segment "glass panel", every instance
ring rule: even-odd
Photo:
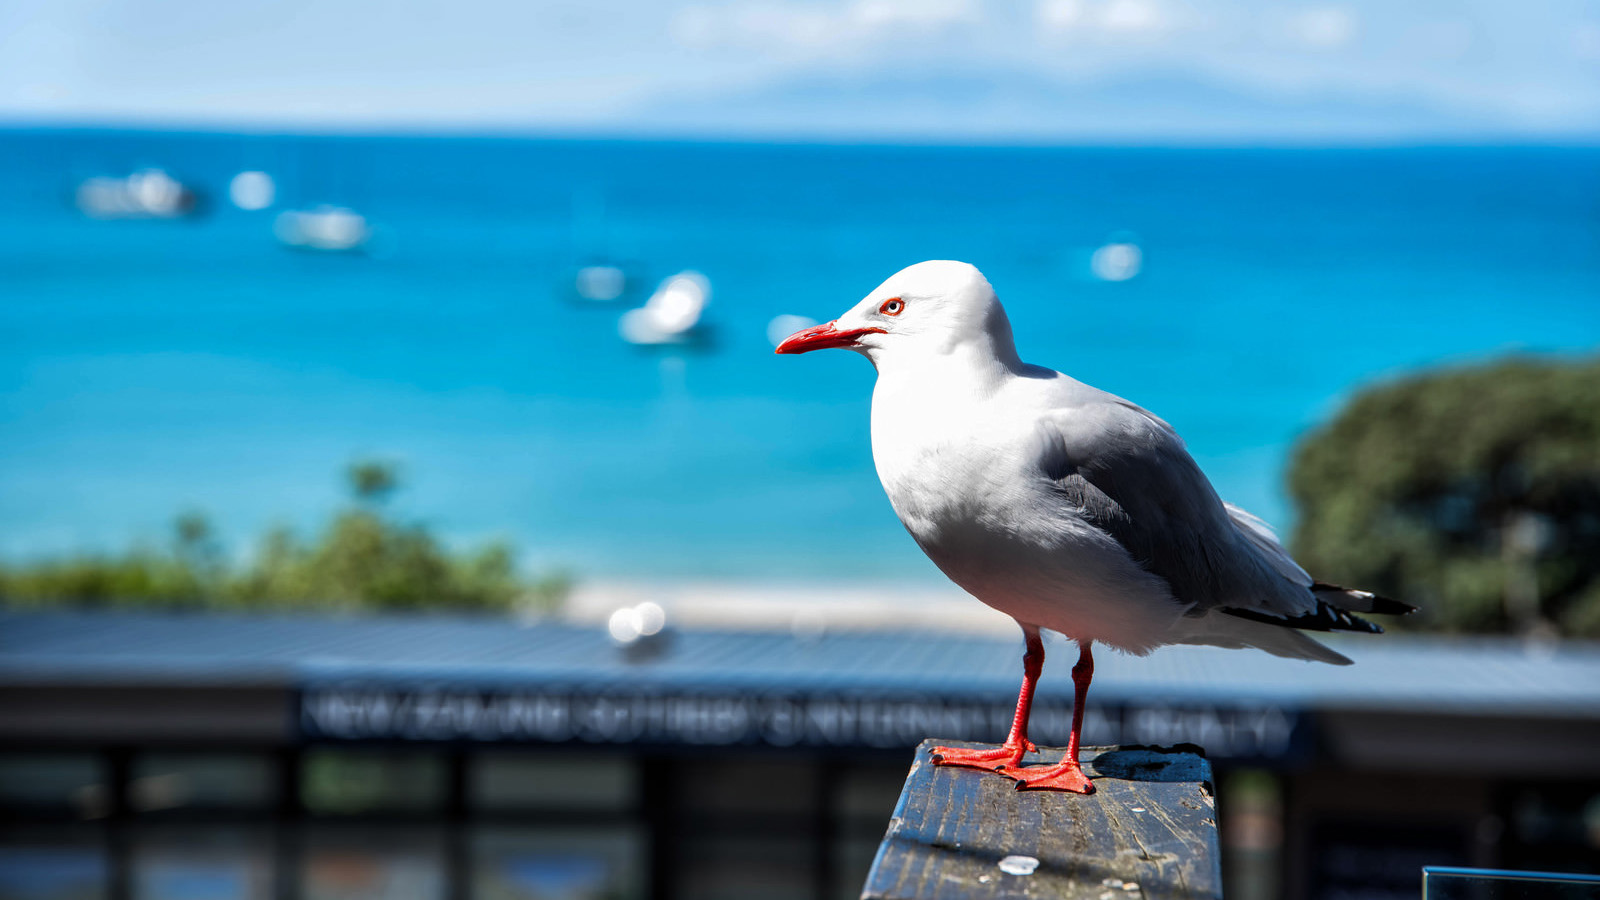
[[[142,830],[132,849],[132,900],[269,900],[273,895],[272,849],[268,833],[260,830],[209,827],[176,829]]]
[[[185,754],[149,753],[138,755],[133,763],[129,788],[129,803],[136,811],[149,812],[180,808],[219,809],[265,809],[272,805],[275,793],[272,761],[264,756],[248,754]]]
[[[20,753],[0,755],[0,807],[25,810],[70,812],[84,818],[99,818],[109,814],[110,795],[104,783],[99,759],[91,753]]]
[[[1600,900],[1600,876],[1590,875],[1435,867],[1428,867],[1423,869],[1423,900]]]
[[[0,833],[0,900],[100,900],[104,897],[107,878],[107,860],[96,830],[31,828]]]
[[[592,754],[580,756],[572,755],[491,753],[480,755],[472,761],[470,771],[469,801],[475,808],[489,810],[535,809],[542,808],[622,811],[632,807],[636,796],[636,770],[631,759],[619,756]]]
[[[585,831],[487,830],[475,836],[472,851],[473,900],[621,900],[640,897],[640,841],[634,832],[618,829]]]
[[[309,828],[306,835],[302,883],[304,900],[443,900],[445,893],[443,841],[439,833],[431,829],[343,829]]]
[[[391,811],[430,811],[442,808],[446,792],[446,771],[442,757],[424,753],[317,750],[305,753],[302,780],[303,801],[308,811],[324,814],[344,814]]]

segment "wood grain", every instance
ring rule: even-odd
[[[934,740],[919,745],[912,768],[862,894],[872,900],[976,900],[980,898],[1069,898],[1077,900],[1217,900],[1222,896],[1214,799],[1209,764],[1195,753],[1149,748],[1086,748],[1079,757],[1098,790],[1091,796],[1044,791],[1019,792],[1010,778],[970,769],[934,766],[929,755]],[[1061,750],[1043,749],[1026,764],[1059,762]],[[947,746],[985,746],[944,741]],[[1031,874],[1019,874],[1037,860]]]

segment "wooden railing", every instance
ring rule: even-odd
[[[934,766],[928,753],[933,745],[981,746],[929,740],[920,746],[864,889],[863,900],[977,900],[981,898],[1070,898],[1074,900],[1219,900],[1222,896],[1215,807],[1209,763],[1191,751],[1141,748],[1086,748],[1079,758],[1098,789],[1090,796],[1044,791],[1018,792],[1010,779],[976,770]],[[1027,762],[1058,762],[1062,751],[1045,749]]]

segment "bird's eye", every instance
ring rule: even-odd
[[[880,307],[880,313],[890,316],[897,316],[902,312],[905,306],[904,301],[900,298],[891,298],[883,303]]]

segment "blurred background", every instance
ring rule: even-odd
[[[1142,404],[1174,424],[1224,497],[1267,518],[1317,577],[1376,589],[1424,607],[1386,637],[1338,643],[1359,665],[1340,670],[1192,647],[1103,661],[1089,709],[1090,742],[1201,743],[1217,768],[1227,893],[1248,900],[1415,896],[1424,863],[1600,872],[1600,14],[1591,3],[1210,3],[1134,0],[372,4],[26,1],[0,5],[0,891],[3,900],[511,900],[521,898],[855,897],[919,739],[1003,737],[1019,676],[1016,625],[949,586],[899,527],[876,481],[867,440],[871,369],[851,353],[775,359],[777,339],[842,312],[898,268],[928,258],[962,259],[983,268],[1009,309],[1022,355]],[[1062,742],[1071,693],[1056,643],[1041,692],[1040,731]]]

